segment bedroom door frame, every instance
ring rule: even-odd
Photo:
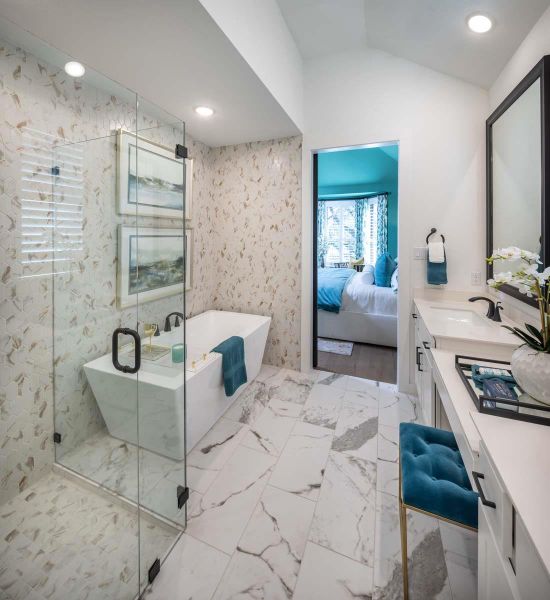
[[[313,155],[313,237],[313,254],[312,271],[313,277],[312,281],[313,297],[312,332],[312,365],[315,370],[318,366],[318,310],[317,306],[318,290],[318,198],[318,152],[314,152]]]
[[[318,242],[318,176],[319,172],[318,157],[320,153],[334,152],[368,148],[377,148],[385,146],[397,145],[400,149],[399,154],[398,166],[401,164],[401,143],[398,139],[387,141],[370,143],[355,145],[329,147],[312,151],[312,237],[313,241],[312,246],[313,251],[312,256],[312,338],[312,369],[318,369],[318,310],[317,306],[318,288],[318,266],[317,262]],[[398,309],[397,320],[397,325],[398,331],[396,352],[397,350],[397,383],[399,383],[399,349],[400,345],[399,324],[400,317]],[[400,244],[400,231],[399,222],[400,202],[398,205],[398,248]],[[399,286],[398,291],[398,298],[401,298],[401,290]],[[402,178],[400,172],[398,178]]]

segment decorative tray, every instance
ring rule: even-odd
[[[546,425],[550,425],[550,407],[539,402],[525,393],[514,380],[510,368],[510,363],[504,361],[484,359],[460,355],[455,355],[455,366],[458,373],[479,412],[503,417]],[[517,397],[512,399],[487,394],[477,386],[472,376],[472,366],[475,372],[475,366],[492,368],[505,371],[510,381],[509,385],[512,390],[512,395]]]

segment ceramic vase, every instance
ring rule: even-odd
[[[550,354],[538,351],[527,345],[522,345],[514,351],[511,361],[511,370],[514,377],[519,385],[528,395],[542,403],[550,406]]]

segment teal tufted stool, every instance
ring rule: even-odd
[[[454,435],[450,432],[414,423],[401,423],[399,431],[400,448],[399,473],[399,509],[401,533],[404,599],[408,600],[408,575],[406,510],[411,509],[472,530],[477,530],[477,504],[478,494],[472,490],[466,469],[462,460]]]

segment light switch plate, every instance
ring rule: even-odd
[[[417,247],[415,248],[414,249],[414,260],[426,260],[427,254],[427,248],[425,247]]]
[[[471,284],[474,285],[481,285],[482,281],[481,280],[481,272],[471,272]]]

